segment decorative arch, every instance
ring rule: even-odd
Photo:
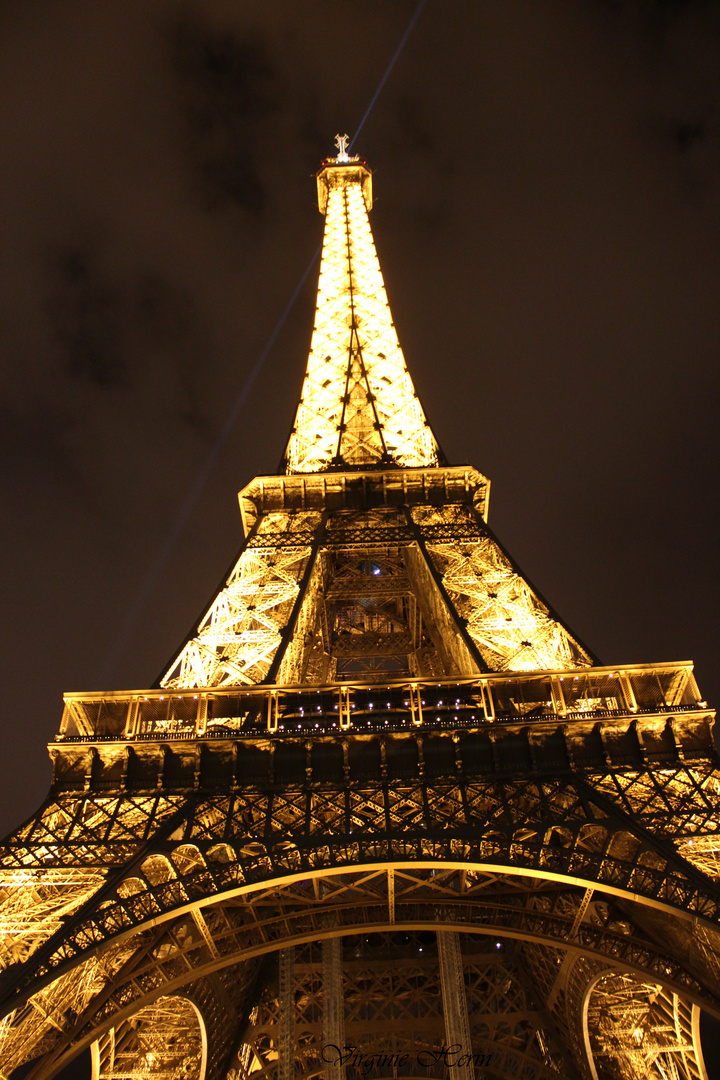
[[[61,1034],[51,1033],[48,1061],[60,1062],[96,1038],[103,1029],[121,1024],[158,997],[187,991],[192,984],[232,968],[239,982],[251,979],[252,965],[279,949],[328,938],[363,933],[449,929],[527,943],[565,956],[568,948],[602,967],[628,972],[643,982],[653,983],[720,1016],[720,995],[709,978],[705,983],[688,974],[686,954],[656,945],[657,939],[643,929],[641,906],[617,889],[620,911],[609,911],[615,903],[612,892],[603,892],[604,899],[587,902],[589,890],[576,880],[507,872],[507,868],[427,861],[421,866],[408,862],[390,867],[372,864],[335,871],[321,869],[264,883],[242,893],[237,891],[190,903],[174,914],[116,940],[102,956],[109,973],[86,1004],[82,1023],[69,1023],[57,1014]],[[47,1011],[46,1001],[62,999],[62,983],[71,986],[86,978],[93,957],[66,973],[35,997],[38,1005]],[[662,916],[668,942],[680,919]],[[36,1069],[28,1080],[46,1080],[56,1069]]]
[[[587,1064],[593,1080],[612,1080],[621,1061],[632,1062],[637,1073],[651,1080],[666,1080],[669,1076],[682,1080],[708,1080],[702,1051],[700,1035],[700,1009],[660,983],[644,981],[627,972],[606,969],[597,973],[586,987],[582,1010],[582,1035]]]
[[[342,801],[318,787],[303,794],[252,790],[237,796],[202,797],[189,803],[171,839],[154,839],[128,870],[120,869],[61,927],[35,950],[32,962],[17,971],[17,987],[26,997],[91,952],[186,911],[215,903],[217,899],[244,896],[314,876],[353,871],[356,867],[463,866],[486,872],[552,879],[641,900],[644,904],[715,926],[720,918],[720,890],[717,884],[683,858],[667,842],[638,827],[632,832],[621,813],[604,803],[604,797],[583,792],[578,781],[535,780],[507,783],[478,780],[462,784],[439,780],[427,785],[387,784],[348,790]],[[261,832],[247,826],[247,820],[265,823]],[[329,806],[334,813],[329,824],[323,815]]]
[[[207,1030],[201,1011],[191,999],[176,994],[158,998],[101,1035],[91,1046],[92,1064],[92,1080],[117,1080],[139,1070],[151,1072],[156,1080],[205,1080],[208,1054]]]

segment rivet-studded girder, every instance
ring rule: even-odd
[[[90,1049],[95,1080],[385,1080],[390,1076],[461,1080],[487,1075],[502,1080],[705,1080],[699,1037],[699,1008],[720,1016],[720,781],[711,710],[701,698],[689,662],[603,667],[527,579],[487,526],[488,480],[472,468],[445,464],[410,379],[393,324],[370,230],[371,175],[340,137],[338,158],[323,163],[317,186],[326,224],[315,323],[301,401],[279,475],[256,478],[239,493],[246,540],[226,581],[153,689],[67,695],[60,731],[52,746],[53,784],[47,803],[0,847],[0,1079],[49,1080],[81,1051]]]
[[[329,163],[322,172],[326,221],[314,327],[301,399],[285,455],[286,470],[290,473],[314,473],[333,468],[356,468],[395,465],[413,467],[438,465],[439,452],[406,366],[392,318],[370,228],[363,182],[367,169]]]

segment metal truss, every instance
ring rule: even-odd
[[[572,1048],[576,1060],[584,1064],[583,1074],[593,1080],[639,1080],[650,1077],[654,1080],[699,1080],[706,1077],[699,1034],[700,1010],[658,983],[618,969],[571,948],[566,950],[522,945],[522,964],[552,1015],[555,1029],[568,1049]],[[599,924],[623,912],[601,899],[592,901],[589,919]]]
[[[590,770],[586,776],[566,768],[564,776],[502,778],[468,773],[472,747],[450,735],[395,744],[384,739],[335,740],[340,775],[347,752],[347,777],[339,783],[306,781],[312,746],[293,739],[287,764],[270,748],[249,746],[248,766],[255,767],[255,786],[233,795],[201,792],[148,797],[104,796],[97,790],[84,797],[67,795],[52,803],[5,845],[5,873],[26,876],[8,897],[14,911],[22,901],[34,912],[34,892],[48,871],[48,860],[80,867],[113,852],[105,884],[53,935],[53,923],[39,918],[33,954],[46,951],[50,969],[112,937],[202,895],[249,887],[268,878],[383,859],[465,859],[478,863],[492,862],[528,872],[544,870],[640,894],[651,900],[714,920],[719,906],[710,880],[676,850],[693,851],[695,838],[707,846],[719,834],[718,775],[712,764],[676,762],[672,768]],[[217,770],[240,760],[232,746],[220,747],[220,758],[204,780],[233,787],[232,773]],[[452,756],[447,763],[455,777],[420,775],[436,768],[430,753],[443,757],[443,741]],[[260,785],[262,754],[274,761],[274,774]],[[406,774],[412,760],[402,748],[415,749],[416,780]],[[678,838],[673,845],[663,838],[667,828]],[[298,774],[295,781],[287,767],[294,761]],[[367,775],[374,761],[377,775],[373,781]],[[157,773],[149,771],[147,777],[155,786]],[[493,752],[502,752],[502,743],[494,741]],[[213,855],[221,835],[220,856]],[[43,939],[63,944],[51,948]]]
[[[483,669],[494,671],[525,671],[569,669],[591,664],[593,658],[537,595],[470,507],[421,508],[412,509],[412,515],[424,553],[441,583],[442,590],[481,656]]]
[[[531,588],[471,508],[450,506],[442,509],[415,507],[407,523],[399,510],[271,513],[260,517],[228,581],[160,683],[168,690],[278,682],[285,685],[362,677],[369,672],[384,677],[471,674],[483,671],[569,670],[593,663],[590,655]]]
[[[75,1048],[88,1044],[110,1025],[117,1030],[159,995],[188,991],[215,972],[232,971],[231,982],[249,988],[248,961],[272,949],[360,931],[367,944],[367,933],[436,930],[439,925],[482,934],[495,951],[516,947],[512,942],[531,941],[535,947],[552,945],[564,952],[584,894],[563,883],[459,870],[419,870],[408,867],[394,872],[393,919],[390,927],[388,870],[380,869],[295,882],[284,889],[268,888],[242,900],[237,898],[200,905],[157,928],[127,937],[103,955],[115,959],[84,1009],[68,1008],[67,987],[87,980],[87,962],[67,974],[8,1019],[8,1038],[4,1054],[14,1045],[16,1054],[23,1053],[23,1037],[44,1027],[46,1036],[40,1048],[48,1057],[46,1065],[32,1076],[45,1077]],[[643,983],[660,983],[717,1010],[720,1002],[685,974],[686,957],[675,958],[644,933],[641,909],[637,905],[619,928],[614,918],[599,926],[592,917],[582,918],[576,945],[582,954],[638,974]],[[545,1057],[553,1058],[553,1018],[537,1016],[541,1039],[535,1041]],[[478,1043],[473,1025],[473,1050],[478,1053],[496,1037]],[[674,923],[666,918],[665,937],[671,938]],[[507,1022],[498,1015],[495,1022],[502,1033]],[[43,1026],[38,1023],[38,1005],[47,1019]],[[303,1029],[296,1017],[296,1041]]]
[[[595,669],[572,677],[560,696],[577,720],[565,720],[562,759],[557,757],[557,728],[519,709],[515,723],[458,729],[456,698],[444,732],[426,708],[422,724],[387,736],[382,723],[370,736],[338,731],[320,738],[252,734],[234,742],[198,737],[194,719],[190,740],[137,742],[128,759],[128,744],[87,735],[54,745],[58,795],[6,843],[3,856],[6,918],[26,927],[21,955],[11,934],[4,955],[8,1013],[2,1027],[3,1060],[17,1064],[33,1056],[60,1063],[76,1048],[119,1026],[152,1001],[240,963],[243,974],[233,982],[249,984],[248,964],[266,951],[334,934],[438,925],[533,942],[533,955],[556,948],[560,963],[552,983],[534,991],[550,1012],[536,1042],[552,1057],[561,1043],[568,972],[578,954],[633,974],[643,986],[660,985],[669,993],[716,1009],[720,990],[717,923],[720,899],[706,872],[720,829],[720,781],[702,707],[688,673],[670,666],[657,672],[644,668],[622,674]],[[660,719],[583,713],[583,700],[596,700],[601,686],[636,703],[654,687],[666,706]],[[73,714],[86,729],[141,718],[138,701],[119,702],[117,716],[99,699],[94,710],[78,702]],[[555,676],[522,676],[509,691],[516,703],[552,696]],[[499,677],[492,677],[491,701],[502,706]],[[187,695],[197,714],[210,705]],[[668,728],[667,699],[679,710]],[[189,767],[172,774],[175,758]],[[78,886],[65,895],[62,882]]]
[[[475,1071],[471,1052],[468,1056],[468,1048],[472,1047],[468,1015],[468,1008],[462,956],[460,948],[459,934],[451,931],[440,931],[436,936],[438,960],[447,1046],[464,1048],[466,1052],[455,1059],[452,1069],[455,1080],[473,1080]]]
[[[301,583],[310,565],[313,546],[302,542],[302,536],[309,533],[314,536],[320,524],[320,514],[305,513],[300,515],[269,514],[260,521],[241,554],[225,586],[217,596],[197,628],[197,632],[183,648],[161,680],[161,685],[168,689],[250,684],[262,681],[267,675],[301,591]],[[274,542],[269,546],[264,542],[269,538]]]
[[[261,514],[228,581],[160,683],[166,689],[248,685],[266,681],[287,684],[354,678],[373,671],[381,678],[402,675],[469,675],[482,671],[568,670],[592,664],[594,659],[536,593],[501,548],[473,507],[451,505],[440,508],[341,510],[331,512],[291,511]]]
[[[93,895],[105,880],[106,871],[102,869],[95,870],[69,866],[30,869],[17,867],[0,871],[0,970],[24,961],[45,940],[62,927],[67,919]]]
[[[287,472],[313,473],[333,467],[379,465],[426,466],[438,464],[438,447],[428,425],[403,358],[388,303],[368,219],[369,172],[359,163],[345,164],[329,162],[317,178],[326,222],[313,335],[301,398],[285,457]]]
[[[39,851],[47,851],[50,835],[74,863],[94,847],[75,825],[87,817],[106,822],[104,832],[97,829],[93,843],[111,848],[113,835],[127,839],[133,822],[140,851],[131,874],[126,866],[110,889],[101,890],[96,903],[86,905],[83,918],[55,935],[44,948],[45,961],[35,955],[34,978],[45,969],[47,990],[39,992],[42,1012],[53,1015],[46,999],[66,1003],[68,984],[88,987],[89,1000],[98,990],[98,969],[89,960],[57,981],[62,966],[117,935],[138,930],[190,904],[201,909],[214,898],[248,888],[250,883],[316,872],[341,860],[352,866],[375,859],[417,860],[458,859],[466,865],[503,861],[516,870],[524,868],[575,880],[580,876],[618,894],[633,895],[716,918],[717,905],[708,886],[700,893],[691,873],[647,834],[657,820],[656,798],[660,790],[665,808],[675,802],[673,815],[663,821],[686,833],[717,827],[716,773],[683,767],[653,775],[653,796],[650,800],[639,776],[612,770],[594,780],[599,790],[620,774],[627,781],[611,812],[605,796],[559,780],[422,784],[398,789],[397,779],[351,795],[349,820],[337,815],[348,794],[340,801],[332,791],[298,794],[286,789],[263,795],[203,798],[170,817],[171,806],[157,804],[158,818],[169,817],[155,844],[148,835],[148,803],[140,814],[132,798],[123,813],[117,799],[87,799],[48,808],[44,819],[19,834],[12,862],[35,848],[33,833],[42,841]],[[673,977],[679,992],[700,993],[684,969],[689,954],[696,966],[709,963],[694,934],[694,954],[679,936],[682,961],[654,954],[620,923],[598,931],[591,922],[578,928],[575,916],[541,931],[539,922],[549,917],[534,900],[529,910],[495,907],[487,925],[503,933],[533,933],[565,942],[570,929],[582,930],[580,944],[586,952],[599,951],[667,982]],[[390,884],[379,870],[380,906],[376,916],[354,904],[336,911],[341,926],[353,925],[359,913],[369,926],[386,918]],[[227,931],[232,936],[240,932],[246,954],[288,932],[287,916],[265,928],[254,946],[251,931],[256,915],[249,926],[244,920]],[[180,937],[187,947],[207,951],[211,921],[202,911]],[[425,920],[453,918],[435,886],[429,911],[411,916]],[[394,871],[392,891],[395,922],[403,913],[403,877]],[[322,934],[331,902],[329,891],[321,900],[313,933]],[[132,941],[117,953],[120,965],[139,948]],[[473,906],[474,918],[482,917],[481,888]],[[214,937],[215,961],[226,955]],[[299,842],[298,827],[308,830],[306,843]],[[330,853],[330,861],[317,861],[321,851]],[[109,979],[122,984],[113,965]],[[309,897],[316,906],[319,899],[312,888]],[[705,818],[698,814],[701,792]],[[467,835],[479,838],[475,850]],[[162,835],[178,836],[168,843]]]
[[[587,1038],[591,1060],[597,1072],[609,1073],[627,1080],[643,1080],[649,1076],[670,1080],[701,1080],[706,1075],[698,1035],[699,1011],[689,1006],[675,994],[668,994],[661,985],[641,982],[625,973],[607,972],[600,975],[586,996],[585,1007]]]
[[[369,228],[371,173],[342,149],[317,175],[320,206],[326,221],[316,318],[303,392],[280,476],[257,478],[239,494],[247,540],[227,581],[154,689],[67,696],[59,735],[51,746],[53,785],[46,803],[0,847],[0,1080],[22,1067],[24,1080],[49,1080],[83,1049],[92,1048],[94,1080],[353,1080],[424,1075],[433,1080],[471,1080],[474,1074],[522,1080],[706,1080],[699,1044],[699,1008],[720,1016],[720,771],[713,739],[713,714],[698,691],[689,662],[603,668],[524,576],[486,525],[489,482],[472,468],[445,466],[413,387],[397,341]],[[327,1060],[322,1043],[352,1046],[359,1059]],[[472,1060],[447,1060],[441,1047],[456,1043]]]
[[[108,1031],[93,1044],[93,1080],[125,1080],[129,1077],[150,1076],[159,1080],[191,1080],[204,1074],[207,1055],[207,1037],[201,1014],[189,999],[177,996],[161,998],[140,1010],[129,1020]]]
[[[431,932],[407,931],[344,939],[344,1005],[347,1052],[344,1056],[348,1076],[382,1077],[393,1067],[399,1075],[418,1073],[437,1079],[448,1075],[448,1067],[438,1048],[454,1044],[447,1032],[447,1018],[443,1013],[438,941],[442,935]],[[554,1056],[537,1040],[537,1031],[547,1022],[524,987],[519,954],[513,944],[464,936],[462,940],[461,968],[456,966],[456,976],[462,971],[468,1028],[464,1045],[470,1046],[470,1028],[475,1061],[459,1068],[482,1070],[490,1065],[494,1075],[518,1076],[526,1080],[576,1076],[570,1061],[561,1053]],[[296,1075],[309,1079],[322,1076],[324,1064],[320,1054],[324,988],[317,947],[305,946],[296,967]],[[262,996],[247,1035],[249,1047],[264,1076],[274,1077],[273,1053],[278,1035],[278,1004],[271,981]],[[450,1055],[450,1075],[456,1075],[463,1052]]]
[[[345,1030],[345,1009],[343,961],[343,943],[341,937],[333,936],[322,941],[322,952],[323,1022],[322,1026],[323,1044],[335,1047],[342,1051],[346,1045]],[[325,1061],[327,1055],[323,1055],[325,1080],[344,1080],[345,1074],[341,1053]]]
[[[429,665],[453,654],[460,657],[462,644],[428,643],[424,632],[435,624],[404,590],[407,582],[396,559],[397,574],[378,579],[370,576],[379,563],[366,559],[349,565],[352,578],[368,581],[369,598],[366,605],[341,586],[327,591],[327,604],[316,595],[318,625],[304,637],[297,626],[282,655],[282,664],[302,665],[307,682],[166,693],[161,690],[66,695],[61,729],[50,751],[55,760],[55,790],[77,787],[79,773],[89,786],[119,782],[134,789],[147,772],[133,747],[133,740],[162,740],[180,753],[179,741],[234,736],[241,747],[257,737],[261,728],[283,742],[300,731],[318,738],[336,734],[339,727],[370,734],[431,733],[450,728],[463,733],[484,732],[484,742],[525,739],[524,755],[540,766],[547,751],[564,754],[564,763],[627,765],[637,760],[662,765],[682,753],[696,759],[712,749],[712,713],[700,699],[691,664],[634,665],[621,668],[596,667],[552,672],[514,673],[511,678],[498,673],[450,679],[436,672],[430,677],[362,670],[332,683],[317,681],[340,658],[380,661],[393,653],[384,643],[396,643],[405,629],[421,642],[416,656],[407,657],[408,664]],[[182,777],[170,773],[161,780],[165,791],[179,785]],[[378,620],[397,623],[397,632],[378,633]],[[395,555],[375,549],[373,555],[388,564]]]
[[[370,509],[380,492],[362,476],[362,497],[369,508],[362,514],[341,510],[325,514],[297,508],[319,498],[325,513],[338,499],[326,489],[261,481],[240,496],[244,519],[252,522],[248,540],[227,583],[160,682],[168,690],[274,682],[317,682],[360,675],[467,675],[480,671],[572,669],[593,662],[592,656],[548,608],[481,523],[487,507],[487,481],[474,473],[471,499],[466,469],[464,483],[465,506],[416,506],[403,512],[387,510],[388,493],[402,489],[401,505],[409,507],[419,493],[398,480],[398,466],[410,470],[437,468],[440,455],[403,360],[389,309],[367,215],[371,199],[370,174],[357,159],[326,161],[317,182],[326,224],[314,332],[301,399],[285,458],[286,473],[319,476],[325,471],[382,469],[382,508]],[[355,612],[330,611],[323,592],[333,590],[332,571],[339,557],[349,564],[363,546],[372,562],[372,545],[394,544],[391,559],[403,560],[410,579],[404,589],[365,615],[357,609],[371,598],[367,582],[355,580]],[[456,475],[443,471],[444,499],[461,497]],[[257,504],[266,505],[266,488],[282,510],[257,513]],[[422,475],[422,499],[429,498],[427,474]],[[341,503],[347,498],[347,476],[342,476]]]
[[[278,1025],[277,1034],[278,1080],[293,1080],[295,1072],[296,1014],[296,982],[295,947],[281,950],[278,954]]]

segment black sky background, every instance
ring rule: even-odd
[[[0,4],[0,282],[2,502],[2,733],[0,825],[5,833],[37,808],[50,782],[45,744],[58,729],[63,691],[146,687],[153,682],[211,596],[242,538],[235,493],[257,473],[275,472],[296,406],[309,344],[317,270],[313,270],[253,385],[159,574],[147,577],[322,235],[313,175],[337,131],[354,133],[417,5],[414,0],[257,3],[221,0],[132,4],[107,0],[7,0]],[[693,659],[702,691],[717,702],[717,433],[720,272],[720,8],[716,3],[624,0],[429,0],[355,146],[373,168],[376,202],[371,221],[400,338],[418,390],[449,460],[472,463],[493,480],[489,522],[530,578],[605,663]]]

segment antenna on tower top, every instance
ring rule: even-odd
[[[334,141],[338,151],[337,160],[345,162],[350,160],[347,151],[349,141],[349,137],[347,134],[341,135],[337,134]]]

